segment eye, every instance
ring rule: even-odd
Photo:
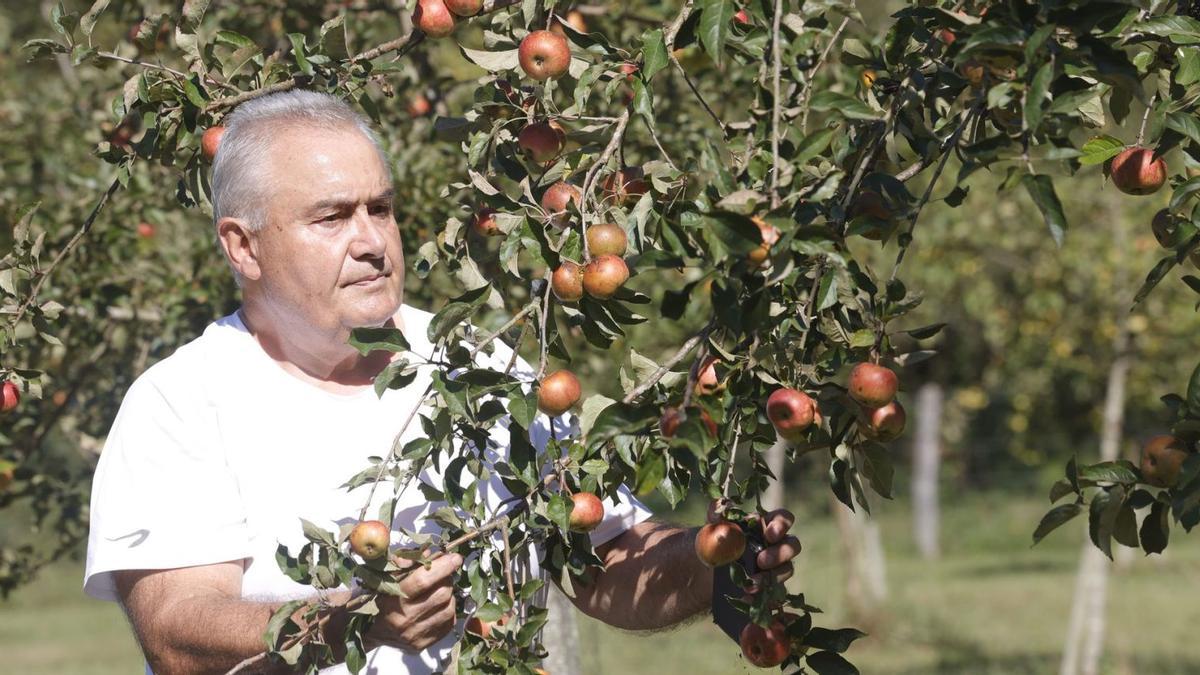
[[[392,206],[390,202],[381,202],[369,206],[369,214],[373,216],[385,216],[391,213],[392,209]]]
[[[341,215],[337,213],[332,213],[320,218],[315,222],[322,223],[335,223],[341,219]]]

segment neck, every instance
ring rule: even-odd
[[[264,303],[256,303],[247,301],[239,311],[243,322],[265,352],[282,368],[297,378],[334,393],[350,393],[372,384],[374,379],[398,354],[378,350],[364,356],[348,344],[350,328],[340,325],[336,327],[314,326],[297,319],[297,313],[275,311]],[[382,325],[404,329],[401,315],[399,311]]]

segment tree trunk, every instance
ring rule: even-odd
[[[913,443],[913,511],[914,537],[921,557],[928,560],[937,558],[940,554],[939,539],[939,507],[938,484],[940,457],[940,436],[944,391],[938,383],[928,382],[921,385],[916,394],[915,427]]]
[[[547,605],[549,612],[548,619],[543,631],[543,642],[549,653],[544,662],[545,670],[556,675],[580,675],[581,669],[579,656],[580,647],[576,615],[576,611],[569,599],[554,587],[548,592]]]
[[[765,452],[765,458],[769,469],[776,479],[770,483],[763,495],[762,504],[767,511],[783,508],[786,496],[784,484],[786,461],[786,444],[778,440]]]
[[[856,625],[869,627],[876,625],[881,616],[883,603],[886,598],[886,564],[878,524],[860,508],[852,511],[832,497],[832,505],[840,532],[845,574],[845,595],[851,618]]]
[[[1109,568],[1107,558],[1085,537],[1082,551],[1065,647],[1060,667],[1060,675],[1097,675],[1103,648]],[[1115,357],[1110,367],[1107,383],[1101,444],[1101,461],[1112,461],[1118,459],[1124,412],[1126,381],[1133,358],[1129,348],[1130,338],[1124,318],[1127,314],[1121,314],[1114,342]]]

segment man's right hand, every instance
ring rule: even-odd
[[[410,651],[422,651],[442,639],[454,628],[457,618],[453,582],[454,573],[462,566],[462,557],[457,554],[448,554],[435,559],[426,569],[411,561],[407,567],[417,567],[400,582],[403,597],[380,594],[376,600],[380,611],[367,636],[370,641]]]

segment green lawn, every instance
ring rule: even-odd
[[[1044,503],[991,494],[947,507],[943,559],[925,564],[913,554],[906,502],[887,503],[880,508],[888,559],[889,602],[884,623],[848,653],[866,674],[1007,673],[1055,673],[1073,589],[1082,523],[1070,525],[1035,549],[1029,547],[1029,533],[1043,510]],[[140,673],[140,657],[121,613],[114,606],[82,597],[78,564],[63,563],[48,571],[39,581],[0,605],[0,641],[7,655],[5,673]],[[1200,535],[1188,538],[1176,530],[1167,557],[1148,559],[1137,555],[1131,567],[1115,572],[1109,604],[1109,645],[1104,673],[1165,675],[1200,672],[1200,646],[1191,641],[1195,626],[1200,625],[1200,604],[1193,599],[1200,577]],[[707,621],[652,635],[626,634],[585,618],[582,622],[584,667],[589,675],[613,673],[682,673],[696,675],[748,672],[735,645]],[[840,560],[832,522],[823,514],[802,514],[799,529],[805,547],[793,586],[828,611],[818,624],[842,626]]]

